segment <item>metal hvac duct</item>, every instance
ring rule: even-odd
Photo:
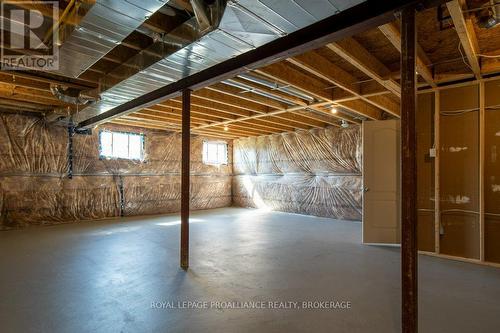
[[[95,2],[80,22],[71,33],[60,48],[59,53],[60,59],[59,64],[60,68],[56,73],[62,75],[76,78],[109,52],[140,26],[153,14],[168,2],[167,0],[96,0]]]
[[[224,84],[232,86],[237,88],[242,89],[242,95],[246,92],[251,92],[262,96],[271,99],[284,103],[291,105],[295,104],[289,101],[291,100],[289,100],[285,99],[258,89],[252,87],[242,83],[232,80],[226,80],[221,82],[225,83]]]
[[[363,2],[362,0],[296,0],[290,1],[268,0],[228,0],[220,22],[215,22],[207,34],[202,34],[197,40],[132,75],[109,88],[102,91],[101,100],[87,107],[73,117],[74,121],[78,123],[109,110],[161,87],[172,83],[255,48]],[[199,26],[198,20],[189,20],[188,24]]]
[[[99,96],[91,91],[83,91],[69,87],[64,87],[60,85],[51,84],[50,89],[53,95],[60,100],[66,103],[76,105],[85,105],[90,103],[94,103],[99,100]]]
[[[487,28],[492,28],[496,26],[500,23],[500,0],[490,0],[491,10],[491,18],[487,20],[488,24],[487,23]]]
[[[311,102],[315,101],[313,97],[302,92],[292,87],[281,85],[275,82],[273,82],[247,74],[240,74],[239,77],[249,81],[263,85],[269,88],[279,90],[286,93],[291,95],[297,97],[307,100]]]

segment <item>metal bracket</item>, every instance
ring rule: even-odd
[[[125,216],[125,199],[124,192],[123,179],[122,175],[119,175],[119,187],[120,205],[120,216],[123,217]]]
[[[75,133],[75,127],[71,121],[68,127],[68,153],[67,168],[68,166],[67,173],[67,177],[70,179],[74,178],[73,177],[73,137]]]

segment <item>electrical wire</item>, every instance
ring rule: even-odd
[[[442,111],[441,110],[440,115],[447,116],[463,115],[464,114],[477,111],[480,109],[478,108],[474,108],[470,109],[459,110],[447,111]]]
[[[500,58],[500,55],[487,55],[481,54],[477,54],[475,55],[479,57],[490,58]]]
[[[474,71],[471,66],[467,63],[464,56],[462,52],[461,46],[461,42],[459,42],[458,45],[458,50],[462,58],[463,63],[473,72],[474,72]]]

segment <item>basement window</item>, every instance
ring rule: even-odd
[[[203,163],[210,165],[228,165],[228,160],[227,143],[218,141],[203,141]]]
[[[99,134],[99,148],[100,158],[123,159],[135,160],[142,161],[144,158],[144,134],[122,132],[118,132],[101,130]]]

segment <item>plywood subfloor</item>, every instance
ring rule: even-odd
[[[187,273],[178,269],[179,218],[175,216],[144,218],[129,218],[122,221],[93,222],[49,227],[36,227],[26,230],[0,232],[0,323],[4,332],[321,332],[399,332],[400,310],[400,268],[399,249],[360,245],[361,223],[235,208],[194,212],[191,228],[191,270]],[[420,332],[494,332],[500,327],[500,269],[420,256]],[[353,304],[350,310],[184,310],[151,309],[152,301],[284,301],[347,300]]]

